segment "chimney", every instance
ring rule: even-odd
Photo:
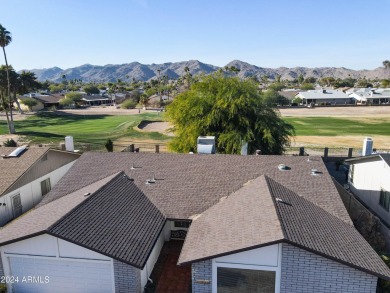
[[[370,137],[366,137],[364,140],[363,145],[362,156],[367,156],[372,154],[373,148],[373,141]]]
[[[71,136],[66,136],[65,139],[65,147],[66,151],[73,152],[74,152],[74,148],[73,137]]]

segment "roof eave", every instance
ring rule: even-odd
[[[307,251],[339,263],[358,270],[383,279],[390,281],[390,268],[389,271],[389,275],[383,275],[377,272],[372,271],[366,268],[361,267],[344,261],[330,256],[328,255],[312,249],[299,244],[286,239],[283,242]]]
[[[281,243],[285,240],[284,239],[281,239],[277,240],[261,244],[247,247],[246,248],[238,249],[227,252],[222,253],[196,259],[180,262],[176,263],[179,265],[186,265],[215,258],[222,257],[228,255],[239,253],[255,249],[264,247]],[[179,259],[180,261],[180,256]]]

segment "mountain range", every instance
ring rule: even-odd
[[[158,78],[158,76],[166,75],[171,79],[176,79],[181,76],[185,75],[185,68],[188,67],[192,75],[196,75],[201,73],[208,74],[216,71],[222,67],[203,63],[197,60],[192,60],[188,61],[148,65],[135,62],[115,65],[111,64],[100,66],[87,64],[72,68],[66,69],[62,69],[58,67],[43,69],[36,69],[28,70],[35,73],[39,81],[49,80],[57,82],[61,81],[64,74],[68,80],[75,79],[81,79],[85,82],[107,82],[119,80],[126,81],[137,80],[146,81]],[[273,68],[267,68],[259,67],[239,60],[235,60],[225,65],[230,67],[234,66],[240,70],[237,76],[242,77],[256,76],[259,80],[262,76],[267,75],[270,80],[275,79],[280,74],[281,79],[292,80],[302,74],[305,78],[310,77],[320,78],[325,77],[331,77],[344,79],[350,77],[354,78],[381,79],[388,78],[390,74],[383,66],[372,70],[354,70],[341,67],[323,67],[315,68],[299,67],[289,68],[285,67]]]

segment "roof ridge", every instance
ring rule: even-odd
[[[267,183],[274,183],[285,189],[290,193],[283,194],[289,198],[293,204],[282,200],[278,203],[275,202],[278,216],[280,216],[281,224],[285,233],[285,241],[290,244],[345,265],[386,279],[390,279],[390,270],[380,258],[374,250],[363,237],[355,228],[311,201],[303,197],[271,178]],[[348,254],[345,250],[339,248],[341,240],[350,239],[347,241],[355,241],[365,243],[366,247],[359,246],[359,250],[362,248],[367,257],[371,257],[372,262],[366,263],[363,257]],[[320,214],[313,218],[313,222],[304,222],[305,218],[300,217],[299,209],[307,211],[307,215],[320,211]],[[339,230],[345,234],[333,235],[330,229],[336,225],[340,225]],[[285,204],[296,208],[292,211],[286,210]],[[315,230],[315,222],[320,222],[319,230]],[[272,189],[276,188],[271,187],[271,195],[276,199]],[[295,227],[294,222],[303,226]],[[363,251],[355,251],[354,254],[358,254]],[[282,217],[281,208],[285,212]],[[297,204],[297,201],[303,203],[302,205]],[[296,236],[296,231],[300,232]],[[378,264],[380,259],[381,265]]]
[[[277,207],[276,199],[272,191],[270,184],[270,180],[279,183],[266,175],[263,175],[265,179],[271,198],[274,204],[274,206],[279,222],[281,226],[281,230],[283,234],[283,238],[287,241],[287,237],[286,228],[283,221],[282,221],[280,212],[278,208]]]
[[[63,216],[51,225],[44,230],[47,232],[48,232],[57,225],[61,222],[72,213],[76,210],[78,209],[92,198],[93,196],[94,195],[103,190],[111,183],[115,180],[120,176],[125,173],[124,171],[120,171],[111,179],[106,183],[91,194],[90,194],[88,198],[80,203],[70,210]],[[72,192],[73,193],[86,187],[88,186],[85,186],[81,188]],[[55,201],[50,201],[49,203],[56,201],[54,200]],[[48,204],[47,202],[45,205]],[[105,177],[106,178],[110,176]]]

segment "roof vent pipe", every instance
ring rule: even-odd
[[[364,140],[363,145],[362,156],[367,156],[372,154],[373,148],[373,142],[372,138],[368,137],[367,136]]]
[[[278,167],[279,170],[282,171],[286,171],[292,169],[284,164],[279,164]]]

